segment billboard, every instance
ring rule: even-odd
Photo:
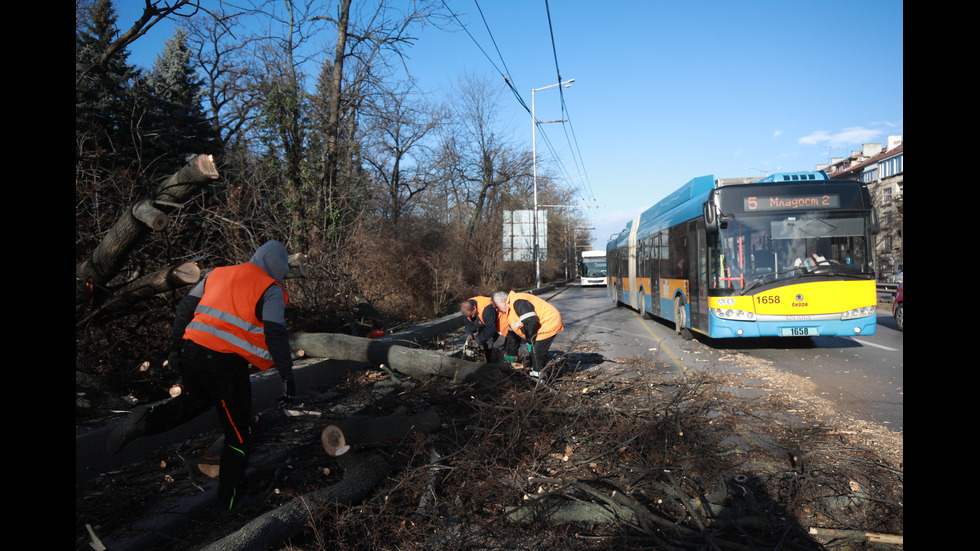
[[[505,211],[503,213],[503,261],[534,261],[533,249],[534,239],[534,210],[527,210]],[[538,209],[538,224],[537,231],[539,250],[539,260],[544,262],[547,258],[547,210]]]

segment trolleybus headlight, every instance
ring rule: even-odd
[[[842,313],[841,318],[843,320],[854,319],[871,316],[875,313],[875,306],[868,306],[864,307],[850,310]]]
[[[725,319],[743,321],[755,321],[756,317],[754,313],[742,310],[726,309],[723,310],[719,309],[713,310],[719,318]]]

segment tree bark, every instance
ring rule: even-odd
[[[363,500],[389,474],[391,467],[380,457],[375,455],[361,456],[354,454],[346,454],[337,458],[345,470],[344,479],[336,484],[308,493],[258,517],[237,531],[206,547],[205,551],[239,551],[262,550],[276,548],[288,538],[302,531],[311,517],[316,517],[323,508],[335,504],[350,505]]]
[[[476,383],[480,389],[491,388],[499,384],[512,369],[507,362],[489,364],[472,362],[448,356],[440,352],[399,346],[383,340],[362,338],[333,333],[294,333],[290,335],[291,348],[294,352],[302,350],[305,357],[324,358],[362,362],[375,366],[384,365],[401,373],[423,381],[438,377],[446,378],[458,383]]]
[[[333,79],[331,83],[326,133],[327,139],[327,149],[326,166],[327,186],[331,188],[337,184],[338,155],[340,122],[341,96],[343,89],[344,63],[346,58],[347,38],[351,0],[341,0],[339,7],[339,12],[337,22],[337,39],[333,64]]]
[[[105,287],[124,265],[129,255],[146,235],[153,230],[133,214],[133,207],[124,211],[87,260],[76,269],[76,308],[89,301],[98,305],[111,294]],[[163,214],[174,209],[189,199],[205,185],[220,177],[211,155],[198,155],[176,173],[160,184],[146,197],[140,198],[135,204],[144,204],[148,201]]]

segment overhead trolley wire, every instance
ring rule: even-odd
[[[514,86],[506,65],[486,22],[485,17],[483,20],[488,32],[506,71],[501,71],[494,61],[470,32],[467,27],[459,18],[448,5],[445,0],[442,0],[443,5],[484,55],[495,69],[503,78],[508,87],[514,94],[518,101],[529,114],[530,109]],[[483,17],[482,11],[477,2],[477,8]]]
[[[502,71],[457,15],[448,5],[445,0],[442,0],[443,5],[464,31],[488,60],[493,68],[502,76],[507,86],[511,90],[515,97],[528,114],[531,114],[531,110],[515,86],[514,81],[482,10],[477,0],[473,0],[482,21],[504,69]],[[574,181],[563,165],[555,148],[547,134],[541,129],[542,138],[557,163],[558,171],[564,175],[566,181]],[[559,86],[563,114],[568,112],[564,101],[564,97]],[[552,32],[552,45],[557,70],[557,55]],[[580,170],[576,159],[576,168],[584,175],[584,165]],[[549,29],[551,28],[549,11]],[[558,81],[561,82],[560,72]],[[575,148],[577,151],[577,139]],[[582,155],[579,150],[578,156]],[[538,121],[533,121],[535,125]],[[573,151],[573,160],[575,156]]]
[[[576,169],[585,176],[585,182],[594,203],[595,199],[584,163],[584,158],[582,161],[582,166],[579,168],[579,161],[581,154],[568,111],[561,84],[562,77],[559,65],[549,2],[545,0],[545,6],[555,66],[559,85],[558,87],[563,118],[567,121],[567,125],[572,133],[572,139],[575,143],[574,149],[570,140],[566,129],[565,131],[566,141],[569,141],[569,147],[577,153],[577,157],[573,152],[573,159]],[[563,130],[565,127],[565,123],[563,123]]]

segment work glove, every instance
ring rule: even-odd
[[[282,387],[282,396],[276,401],[281,405],[286,405],[292,403],[295,398],[296,390],[293,376],[291,374],[283,378]]]
[[[533,354],[532,345],[531,341],[530,343],[529,341],[527,344],[527,350],[528,354]]]
[[[179,373],[179,351],[175,350],[170,352],[168,356],[166,365],[167,369],[175,373]]]

